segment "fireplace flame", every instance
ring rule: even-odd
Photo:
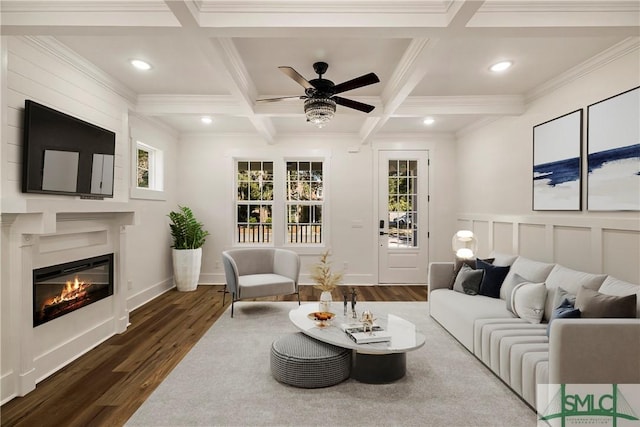
[[[43,310],[49,307],[66,302],[81,300],[86,297],[88,292],[87,290],[91,285],[91,283],[84,282],[77,277],[76,275],[73,281],[67,281],[63,287],[60,294],[45,301],[42,308]]]

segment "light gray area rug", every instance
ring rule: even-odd
[[[288,318],[288,311],[298,305],[294,302],[241,302],[236,304],[234,318],[227,311],[209,330],[128,422],[128,426],[451,426],[536,426],[536,414],[472,355],[429,317],[427,302],[391,302],[361,303],[358,308],[396,314],[415,323],[427,339],[423,347],[407,354],[407,375],[396,383],[381,385],[363,384],[351,379],[332,387],[319,389],[301,389],[278,383],[270,374],[270,344],[280,336],[298,331]]]

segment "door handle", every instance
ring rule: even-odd
[[[388,235],[389,233],[384,231],[380,231],[379,234],[380,236],[384,235]]]

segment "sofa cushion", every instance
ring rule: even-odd
[[[510,356],[510,362],[509,366],[510,368],[509,383],[513,390],[515,390],[518,394],[522,395],[523,372],[522,370],[523,358],[525,354],[537,352],[542,353],[548,357],[549,346],[548,341],[541,343],[523,343],[512,346]]]
[[[476,356],[480,359],[482,358],[482,331],[485,326],[490,325],[516,325],[529,324],[525,320],[515,317],[511,317],[507,318],[493,318],[478,319],[474,321],[474,332],[473,330],[474,342],[473,351]]]
[[[543,317],[547,290],[544,283],[532,283],[528,282],[516,286],[513,291],[512,296],[512,306],[515,314],[531,323],[540,323]]]
[[[475,295],[479,293],[482,279],[483,277],[483,270],[475,270],[466,264],[463,264],[460,269],[453,284],[453,291],[459,292],[471,295]]]
[[[581,313],[579,309],[575,308],[574,303],[567,298],[565,298],[553,311],[550,318],[547,328],[547,336],[549,336],[551,326],[552,322],[556,319],[563,318],[581,318]]]
[[[601,285],[607,276],[603,274],[594,274],[573,270],[557,264],[552,270],[546,280],[548,292],[545,307],[544,320],[549,321],[553,309],[553,305],[555,298],[555,290],[559,287],[563,287],[567,292],[577,295],[579,289],[583,286],[590,289],[598,290]]]
[[[636,299],[637,297],[635,293],[627,296],[618,296],[606,295],[594,290],[583,287],[577,292],[575,307],[580,310],[582,317],[589,318],[636,318]]]
[[[491,263],[494,265],[499,266],[511,266],[515,261],[518,257],[517,255],[508,254],[496,252],[492,252],[490,256],[495,260]]]
[[[474,340],[473,341],[474,323],[475,319],[494,318],[512,318],[515,316],[506,310],[504,302],[498,299],[490,298],[482,296],[472,296],[446,289],[436,289],[430,293],[429,297],[430,311],[431,316],[437,321],[446,329],[468,349],[473,352]]]
[[[546,337],[545,330],[543,329],[532,327],[534,328],[496,331],[490,335],[490,362],[489,366],[494,373],[499,376],[501,368],[500,364],[501,358],[501,351],[509,352],[511,339],[524,339],[527,337],[539,337],[543,339]],[[527,324],[525,326],[531,326],[533,325]]]
[[[513,276],[517,274],[531,282],[544,282],[556,264],[545,263],[536,261],[523,257],[518,257],[513,263],[507,276],[504,281],[506,283],[510,283],[514,280]],[[506,300],[506,289],[502,289],[500,297]]]
[[[484,273],[480,287],[480,294],[494,298],[500,298],[500,288],[510,268],[509,266],[495,266],[479,259],[476,262],[476,268],[484,271]]]
[[[523,277],[516,273],[516,274],[511,275],[509,280],[505,279],[502,285],[501,290],[501,294],[504,294],[506,303],[506,309],[511,312],[513,312],[512,303],[512,293],[515,287],[522,283],[529,282],[531,281]]]
[[[500,356],[499,367],[499,375],[507,384],[511,385],[511,366],[512,360],[516,360],[520,364],[522,355],[518,358],[514,358],[515,352],[520,350],[524,346],[535,344],[547,344],[548,340],[547,336],[533,333],[531,334],[525,334],[518,336],[505,337],[500,341],[499,358]],[[536,328],[530,331],[537,331]]]
[[[631,295],[635,293],[637,295],[636,304],[636,317],[640,319],[640,285],[634,284],[617,279],[611,276],[607,276],[598,291],[606,295],[621,296]]]

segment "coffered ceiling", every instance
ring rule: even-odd
[[[529,101],[622,52],[638,48],[640,32],[640,1],[552,1],[360,0],[300,0],[46,1],[4,1],[0,1],[2,35],[34,36],[69,59],[69,49],[86,59],[78,65],[98,70],[117,92],[126,97],[138,114],[151,116],[181,133],[255,134],[270,143],[287,134],[351,134],[365,144],[376,137],[438,133],[454,134],[499,116],[521,114]],[[340,95],[377,107],[369,114],[338,106],[335,118],[321,130],[305,122],[302,100],[296,99],[274,103],[255,103],[260,98],[303,95],[304,89],[277,69],[284,65],[293,67],[308,80],[315,78],[312,63],[321,60],[330,64],[325,77],[337,83],[371,72],[378,74],[380,83],[346,92]],[[489,71],[489,66],[501,60],[512,60],[513,66],[501,75]],[[135,57],[151,63],[152,69],[144,73],[134,69],[128,62]],[[199,122],[204,114],[214,118],[209,126]],[[436,122],[426,127],[422,121],[430,115]]]

